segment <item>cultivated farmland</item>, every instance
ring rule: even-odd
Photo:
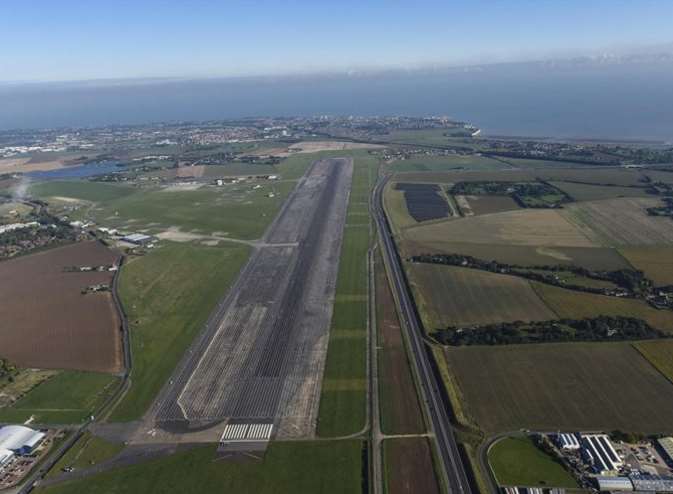
[[[632,247],[620,249],[620,253],[637,269],[642,270],[648,278],[652,280],[657,285],[673,285],[673,246],[665,247]]]
[[[380,253],[376,254],[376,321],[378,333],[379,354],[379,380],[381,425],[384,432],[390,434],[407,434],[425,432],[424,423],[406,351],[406,347],[401,330],[393,297],[388,282]]]
[[[629,269],[630,265],[616,250],[607,248],[567,247],[555,247],[481,244],[452,241],[433,241],[421,243],[409,239],[401,241],[401,247],[405,256],[419,255],[431,253],[453,253],[472,256],[480,259],[495,260],[501,263],[523,265],[552,265],[556,264],[581,266],[589,269],[608,270]]]
[[[441,489],[437,481],[433,467],[432,451],[428,439],[423,437],[413,437],[409,438],[402,438],[386,439],[383,443],[386,492],[393,494],[411,494],[415,493],[432,494],[439,494]]]
[[[445,353],[450,369],[455,375],[468,412],[485,432],[494,433],[525,428],[536,430],[612,430],[616,429],[649,433],[673,433],[673,424],[670,419],[670,410],[673,405],[673,385],[665,378],[628,343],[595,343],[585,344],[563,343],[557,344],[487,347],[446,348]]]
[[[652,197],[644,187],[634,187],[597,185],[571,182],[548,182],[553,186],[561,190],[570,196],[576,201],[580,202],[585,201],[634,197]]]
[[[673,383],[673,340],[667,340],[655,341],[645,341],[634,344],[635,348],[656,368],[670,381]]]
[[[610,246],[651,245],[673,243],[673,222],[669,218],[648,216],[646,208],[660,205],[660,201],[656,199],[632,198],[626,198],[574,204],[568,206],[564,213],[565,217],[572,222],[589,238],[594,242],[601,245]]]
[[[587,318],[599,315],[633,317],[643,319],[653,327],[673,333],[673,311],[655,309],[643,301],[634,299],[611,297],[596,294],[580,292],[540,283],[532,282],[531,284],[550,309],[561,318]]]
[[[417,302],[428,321],[428,330],[449,326],[464,326],[481,325],[502,322],[545,320],[554,319],[556,314],[549,310],[532,288],[527,280],[516,277],[457,267],[416,263],[406,265]]]
[[[66,272],[67,268],[87,266],[108,266],[118,263],[119,254],[96,242],[84,242],[53,249],[0,263],[0,318],[3,322],[3,330],[0,334],[0,348],[3,356],[17,364],[26,367],[86,370],[104,372],[118,372],[122,367],[120,320],[110,292],[82,293],[89,286],[101,284],[110,286],[114,274],[108,271]]]
[[[510,196],[484,195],[470,195],[465,196],[472,212],[476,215],[480,215],[496,213],[520,209],[520,207]]]
[[[543,246],[592,247],[594,244],[562,215],[559,210],[547,209],[524,209],[475,217],[468,217],[450,221],[417,226],[406,230],[405,236],[421,243],[437,241],[456,240],[472,243],[526,245]]]

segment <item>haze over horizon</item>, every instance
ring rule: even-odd
[[[247,76],[265,76],[457,66],[618,54],[664,49],[671,52],[670,20],[673,16],[673,3],[657,0],[629,2],[571,0],[562,4],[521,0],[494,3],[483,0],[450,3],[429,0],[412,5],[399,2],[321,2],[294,1],[281,6],[270,2],[227,2],[226,6],[200,1],[178,6],[157,0],[115,2],[114,7],[78,0],[67,0],[56,3],[5,1],[0,6],[0,43],[7,48],[0,58],[0,83],[149,78],[221,78]]]

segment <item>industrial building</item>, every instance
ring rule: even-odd
[[[628,477],[616,476],[597,476],[595,479],[599,491],[603,492],[626,491],[633,491],[634,487],[631,481]]]
[[[143,234],[137,233],[133,233],[122,237],[122,240],[133,244],[140,245],[144,245],[152,241],[153,237]]]
[[[646,475],[631,475],[630,479],[636,491],[642,491],[662,493],[669,492],[673,492],[673,477],[654,475]]]
[[[32,453],[42,441],[45,437],[45,433],[34,430],[24,426],[16,425],[9,425],[4,427],[0,428],[0,452],[7,450],[18,455],[27,455]]]
[[[580,443],[578,438],[575,434],[567,433],[560,433],[556,435],[556,442],[559,448],[563,450],[576,450],[580,449]]]
[[[668,466],[673,466],[673,437],[665,437],[657,440],[658,449],[662,455],[662,458],[670,465]]]
[[[6,449],[0,449],[0,470],[8,463],[11,461],[15,454],[11,451]]]
[[[612,445],[608,436],[604,434],[581,434],[581,440],[582,454],[585,459],[593,468],[596,473],[601,474],[618,471],[623,466],[623,462],[620,458]]]

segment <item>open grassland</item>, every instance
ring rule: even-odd
[[[123,449],[124,445],[120,443],[114,443],[93,435],[86,431],[77,441],[59,460],[48,473],[48,477],[56,476],[66,467],[72,467],[78,470],[85,469],[109,459],[115,456]]]
[[[169,243],[145,256],[133,259],[123,267],[120,280],[120,295],[129,320],[133,359],[130,390],[113,413],[111,419],[125,421],[137,419],[144,413],[172,371],[186,348],[204,324],[208,316],[235,278],[249,255],[249,247],[240,245],[230,244],[220,247],[208,247]]]
[[[573,223],[589,238],[594,242],[601,245],[614,247],[646,245],[673,244],[673,222],[670,218],[649,216],[645,208],[661,205],[661,201],[657,199],[633,198],[625,198],[575,204],[569,205],[564,211],[564,216]]]
[[[673,246],[665,247],[632,247],[620,249],[620,253],[637,269],[642,270],[648,278],[652,280],[656,286],[673,285]]]
[[[653,341],[647,341],[639,342],[634,344],[635,348],[664,376],[673,383],[673,340],[655,340]]]
[[[83,421],[98,410],[109,396],[115,391],[119,381],[118,377],[100,373],[69,371],[63,371],[39,384],[17,401],[7,408],[0,408],[0,421],[15,422],[23,422],[33,417],[35,423],[42,424],[46,423],[65,424],[78,423]]]
[[[386,439],[383,443],[383,456],[385,480],[385,492],[389,494],[412,494],[416,493],[431,494],[438,494],[442,492],[434,471],[431,447],[427,438],[421,437],[407,438]]]
[[[512,168],[501,161],[491,158],[479,155],[453,155],[451,156],[419,156],[404,160],[395,161],[387,164],[385,168],[393,172],[440,172],[454,170],[494,170]]]
[[[108,271],[66,272],[72,266],[108,266],[118,262],[119,254],[96,242],[80,242],[5,261],[0,264],[0,319],[2,327],[0,334],[0,355],[22,367],[83,370],[102,372],[118,372],[122,367],[120,320],[110,292],[82,293],[88,286],[99,284],[110,285],[114,274]]]
[[[376,139],[392,143],[407,144],[415,144],[433,146],[449,146],[449,138],[446,134],[450,134],[453,129],[425,129],[421,130],[395,130],[387,134],[380,136]],[[458,127],[455,131],[461,130]]]
[[[460,254],[486,260],[495,260],[502,263],[521,265],[575,265],[598,270],[612,270],[627,269],[632,266],[614,249],[606,248],[526,246],[512,245],[496,245],[472,243],[448,240],[419,243],[410,238],[402,240],[401,247],[404,256],[418,255],[430,253]]]
[[[270,445],[262,460],[232,461],[215,461],[215,447],[210,445],[198,447],[166,457],[99,473],[82,480],[71,481],[37,489],[35,492],[42,494],[88,494],[93,492],[123,494],[150,492],[170,494],[228,492],[245,494],[306,493],[362,493],[363,445],[359,440],[331,442],[275,442]]]
[[[368,288],[367,283],[367,253],[370,241],[369,215],[352,214],[368,212],[370,184],[374,183],[377,163],[376,159],[361,155],[355,157],[353,177],[340,257],[335,300],[321,394],[317,431],[320,436],[331,437],[352,434],[360,430],[365,425],[366,401],[366,352]]]
[[[503,438],[491,446],[488,453],[488,459],[499,485],[504,486],[552,487],[569,488],[578,488],[577,483],[567,470],[558,462],[537,447],[530,438],[524,437]]]
[[[670,419],[670,410],[673,405],[673,385],[665,378],[628,343],[563,343],[558,344],[447,348],[445,352],[450,371],[455,376],[469,414],[486,433],[491,434],[525,428],[535,430],[620,430],[649,433],[673,433],[673,424]]]
[[[449,326],[464,326],[481,325],[502,322],[546,320],[554,319],[555,315],[545,304],[531,287],[527,280],[512,276],[497,274],[465,268],[431,264],[409,263],[407,269],[416,300],[430,330]]]
[[[578,202],[609,199],[635,197],[652,197],[652,195],[647,193],[644,187],[607,186],[603,185],[594,185],[581,183],[567,182],[548,182],[553,186],[561,190]]]
[[[407,434],[425,432],[423,416],[419,405],[418,398],[397,313],[380,252],[378,250],[375,258],[376,266],[376,322],[378,334],[378,364],[381,426],[383,431],[388,434]]]
[[[673,311],[655,309],[642,300],[612,297],[596,294],[574,291],[550,285],[535,282],[531,282],[531,285],[546,304],[560,318],[571,318],[576,319],[594,317],[599,315],[631,317],[643,319],[655,328],[669,332],[673,332]]]
[[[404,233],[406,237],[421,243],[443,241],[457,241],[473,243],[522,245],[558,247],[591,247],[595,245],[582,232],[566,219],[558,210],[548,209],[524,209],[474,217],[469,217],[448,221],[418,226],[407,229]]]
[[[87,181],[48,181],[32,184],[29,189],[29,195],[43,199],[48,199],[52,197],[62,197],[94,202],[100,202],[109,201],[122,198],[138,192],[133,188],[128,186]]]

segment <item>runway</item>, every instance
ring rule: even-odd
[[[288,199],[226,297],[220,303],[201,334],[190,348],[154,408],[156,425],[167,430],[191,431],[208,428],[223,422],[273,424],[276,437],[303,437],[312,435],[315,429],[333,305],[341,244],[353,168],[352,159],[327,159],[314,162]]]

